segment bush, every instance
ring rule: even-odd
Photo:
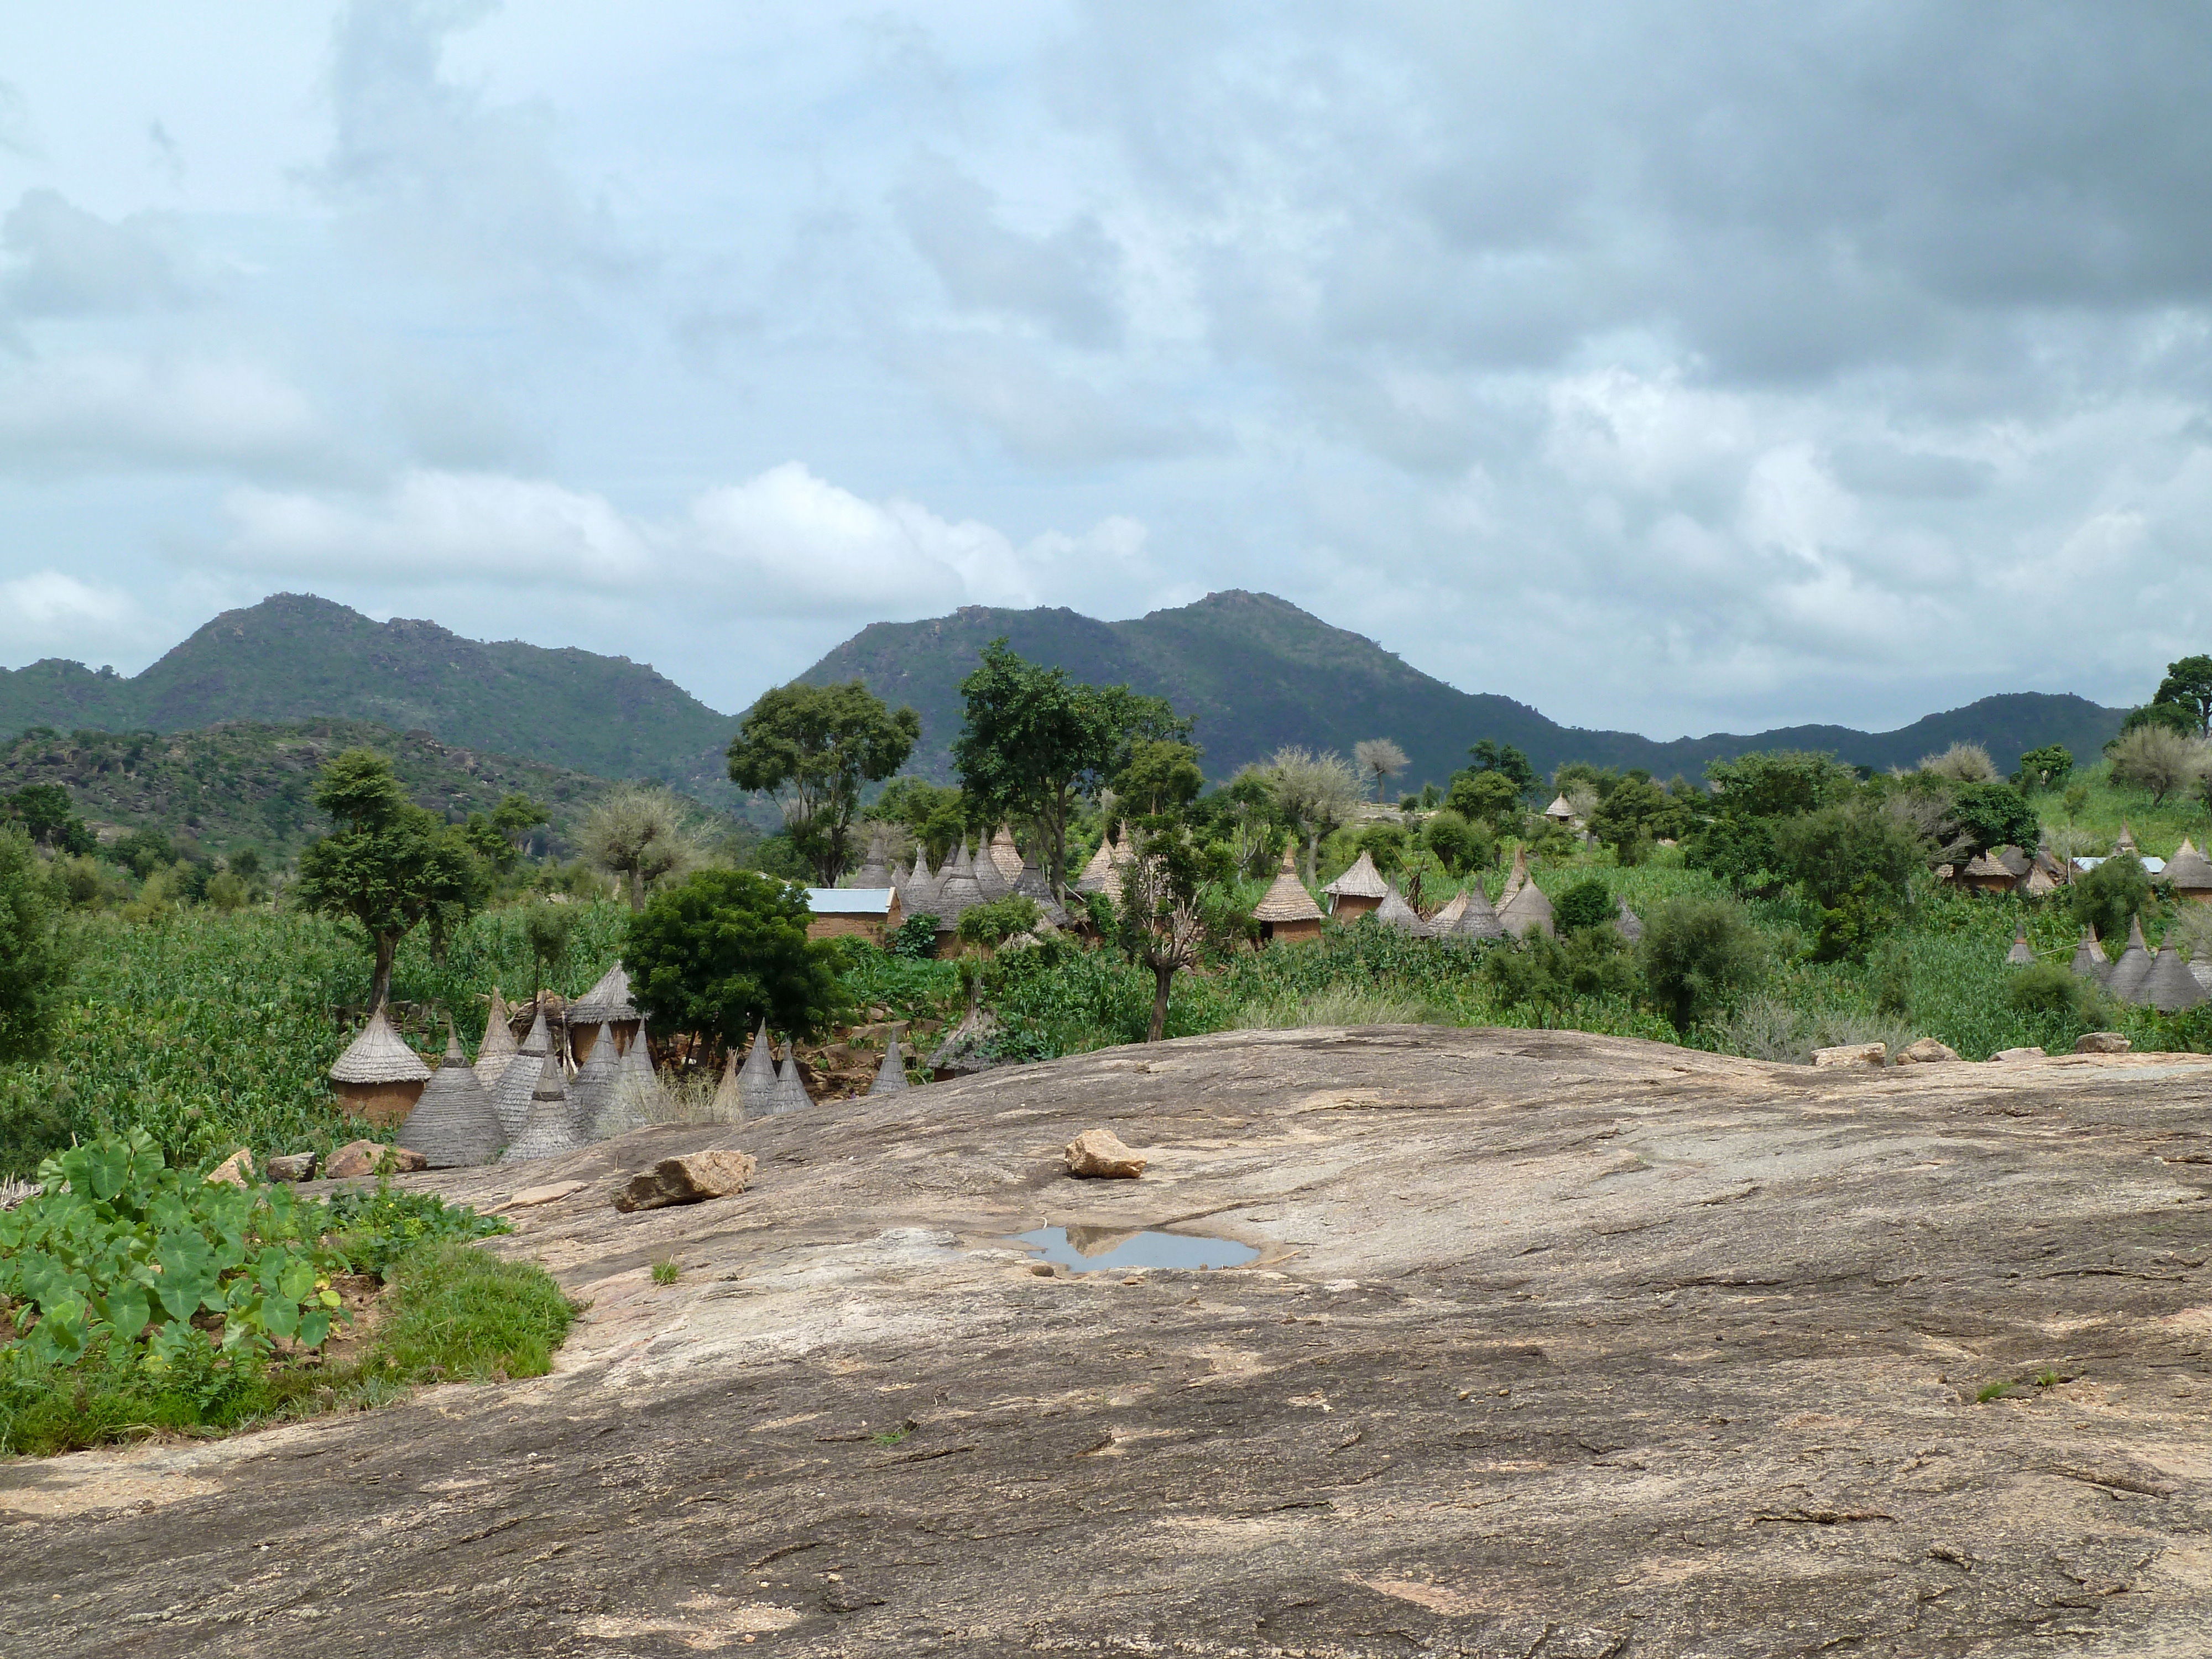
[[[46,1050],[52,1037],[59,995],[68,975],[68,960],[58,932],[58,918],[52,887],[26,834],[19,826],[0,825],[0,1063],[34,1057]]]
[[[1456,877],[1489,866],[1495,860],[1495,842],[1491,835],[1456,811],[1446,808],[1433,812],[1423,826],[1421,843],[1437,858],[1446,872]]]
[[[1574,1004],[1590,998],[1626,997],[1633,988],[1636,970],[1620,933],[1610,926],[1600,925],[1573,932],[1562,940],[1534,930],[1518,944],[1492,949],[1485,958],[1482,971],[1501,1004],[1533,1008],[1542,1023],[1559,1018]]]
[[[1780,891],[1785,881],[1772,828],[1765,819],[1732,817],[1715,819],[1686,844],[1684,862],[1688,868],[1704,870],[1741,896],[1771,896]]]
[[[1680,1031],[1756,985],[1766,969],[1766,951],[1741,905],[1725,900],[1685,897],[1668,901],[1647,918],[1639,951],[1647,994]]]
[[[1403,866],[1409,840],[1407,831],[1400,824],[1374,823],[1363,828],[1354,838],[1355,848],[1369,854],[1377,871],[1387,877],[1395,874]]]
[[[1978,744],[1955,743],[1940,754],[1923,757],[1917,769],[1937,777],[1960,783],[1985,783],[1996,781],[1999,775],[1987,750]]]
[[[810,908],[803,890],[750,872],[709,868],[656,894],[632,920],[625,958],[637,1004],[657,1027],[718,1036],[726,1047],[740,1047],[762,1019],[793,1036],[813,1036],[831,1022],[845,1003],[825,946],[807,938]]]
[[[1615,916],[1615,908],[1609,890],[1602,880],[1594,877],[1584,878],[1569,886],[1553,902],[1554,921],[1559,929],[1571,933],[1610,923]]]
[[[2076,924],[2094,929],[2100,939],[2114,939],[2126,933],[2130,919],[2139,914],[2152,897],[2149,880],[2139,860],[2132,854],[2118,854],[2104,859],[2094,869],[2077,877],[2067,889],[2067,907]]]
[[[2010,781],[2024,792],[2063,788],[2075,763],[2070,751],[2062,744],[2051,744],[2028,750],[2020,757],[2018,768]]]
[[[1036,902],[1027,896],[1017,893],[988,902],[970,907],[962,912],[956,927],[957,936],[964,943],[995,946],[1037,926],[1042,914]]]
[[[934,914],[921,913],[906,917],[890,936],[886,947],[891,955],[910,961],[921,961],[934,958],[937,950],[937,933],[939,919]]]
[[[2083,1024],[2097,1024],[2106,998],[2094,981],[2078,976],[2061,964],[2039,961],[2020,968],[2007,994],[2011,1006],[2025,1012],[2061,1015]]]
[[[1796,816],[1772,827],[1771,842],[1778,869],[1800,886],[1813,902],[1824,908],[1841,907],[1856,894],[1862,907],[1869,901],[1901,903],[1909,892],[1911,877],[1924,864],[1924,846],[1909,828],[1871,803],[1856,802]]]
[[[2154,808],[2171,793],[2185,792],[2212,771],[2212,749],[2197,732],[2194,720],[2183,710],[2183,718],[2189,722],[2185,732],[2165,723],[2145,724],[2124,732],[2106,746],[2113,779],[2151,791]]]
[[[1982,850],[2011,844],[2033,852],[2040,837],[2039,815],[2019,790],[2009,784],[1990,782],[1964,783],[1954,791],[1947,819],[1954,834],[1965,836],[1976,848]]]

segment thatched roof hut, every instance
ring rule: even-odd
[[[934,912],[939,882],[928,866],[924,849],[917,848],[912,866],[903,880],[894,882],[900,892],[902,909],[907,915]]]
[[[938,917],[938,932],[941,934],[955,930],[959,916],[966,910],[988,902],[973,870],[974,861],[972,856],[965,860],[941,881],[933,910]]]
[[[642,1016],[632,1000],[630,981],[623,966],[618,960],[580,997],[568,1006],[564,1014],[571,1054],[580,1066],[592,1053],[604,1028],[612,1026],[618,1043],[625,1043]]]
[[[740,1063],[738,1050],[733,1047],[727,1053],[722,1074],[708,1110],[708,1120],[713,1122],[733,1125],[742,1124],[745,1120],[743,1096],[739,1083]]]
[[[327,1073],[333,1093],[349,1111],[377,1125],[396,1125],[407,1119],[432,1076],[431,1070],[396,1032],[380,1004]]]
[[[2106,983],[2113,997],[2126,1002],[2140,1002],[2142,990],[2154,964],[2142,933],[2139,916],[2131,918],[2129,939],[2122,956],[2117,960]]]
[[[1098,847],[1085,865],[1074,884],[1075,891],[1085,895],[1108,890],[1109,879],[1113,878],[1115,863],[1111,832],[1103,836]]]
[[[568,1086],[574,1133],[580,1143],[605,1138],[601,1120],[615,1103],[616,1085],[623,1065],[617,1042],[611,1041],[595,1041],[590,1044],[587,1056]]]
[[[1253,915],[1260,924],[1262,942],[1309,939],[1319,936],[1323,921],[1322,913],[1297,875],[1293,853],[1286,847],[1277,878],[1254,908]]]
[[[838,885],[866,888],[887,887],[896,884],[896,875],[888,864],[885,842],[886,832],[879,824],[872,832],[866,858],[858,871],[848,872]]]
[[[491,993],[485,1030],[474,1062],[475,1073],[487,1091],[495,1090],[518,1049],[510,1025],[512,1012],[495,985]]]
[[[1498,920],[1509,935],[1518,939],[1537,929],[1550,936],[1555,934],[1553,911],[1549,900],[1533,879],[1524,879],[1523,884],[1498,910]]]
[[[1565,824],[1571,823],[1577,816],[1571,805],[1562,793],[1556,796],[1553,801],[1545,809],[1544,816],[1555,823]]]
[[[769,1109],[771,1114],[779,1115],[805,1109],[814,1103],[806,1092],[799,1071],[794,1042],[786,1042],[784,1056],[776,1073],[775,1091]]]
[[[568,1100],[562,1066],[557,1056],[549,1052],[541,1060],[538,1078],[531,1091],[529,1112],[523,1129],[500,1157],[502,1164],[544,1159],[578,1150],[581,1144],[574,1133],[573,1109]]]
[[[623,1053],[615,1092],[624,1111],[640,1124],[663,1121],[669,1108],[666,1095],[653,1061],[646,1025],[641,1021],[636,1036]]]
[[[529,1121],[534,1091],[543,1061],[548,1057],[551,1043],[549,1024],[541,1006],[514,1056],[491,1096],[503,1135],[511,1143],[521,1135]]]
[[[1624,894],[1619,899],[1615,926],[1623,939],[1632,944],[1640,941],[1644,933],[1644,927],[1640,918],[1630,906]]]
[[[750,1043],[738,1079],[738,1088],[744,1115],[763,1115],[772,1110],[775,1091],[776,1072],[764,1018]]]
[[[2009,965],[2027,965],[2033,963],[2036,959],[2034,951],[2027,942],[2023,927],[2017,930],[2015,939],[2007,954],[2006,960]]]
[[[2203,902],[2212,901],[2212,861],[2193,847],[2186,836],[2177,852],[2166,863],[2163,873],[2176,897]]]
[[[1067,926],[1068,915],[1066,908],[1054,897],[1049,884],[1034,860],[1024,860],[1017,873],[1012,888],[1012,892],[1030,898],[1037,904],[1044,921],[1055,928]]]
[[[2112,855],[2117,856],[2123,854],[2139,854],[2140,850],[2128,824],[2124,821],[2112,850]]]
[[[871,1097],[904,1091],[910,1087],[906,1073],[902,1054],[902,1027],[893,1026],[887,1038],[884,1055],[868,1092]]]
[[[994,834],[988,848],[988,858],[1011,888],[1021,871],[1024,861],[1009,828],[1002,824]]]
[[[2009,892],[2017,885],[2019,878],[2005,864],[1990,854],[1979,854],[1970,860],[1959,872],[1955,878],[1960,884],[1978,891]]]
[[[1426,918],[1433,933],[1438,937],[1447,936],[1464,912],[1468,901],[1466,893],[1462,891],[1453,896]]]
[[[2072,972],[2078,976],[2091,978],[2101,984],[2108,978],[2112,966],[2100,945],[2094,928],[2085,927],[2069,965]]]
[[[2181,957],[2178,947],[2169,943],[2155,955],[2152,966],[2137,991],[2136,1000],[2164,1012],[2177,1012],[2197,1006],[2206,1000],[2206,993]]]
[[[1329,901],[1329,910],[1340,921],[1350,922],[1380,908],[1392,890],[1376,868],[1369,850],[1363,848],[1354,863],[1325,887],[1323,892]]]
[[[1439,922],[1437,930],[1439,935],[1466,942],[1505,938],[1505,929],[1488,899],[1480,877],[1471,878],[1460,896],[1461,910],[1447,929]]]
[[[1526,847],[1516,848],[1514,860],[1498,902],[1500,915],[1530,880],[1529,869]]]
[[[1379,924],[1396,928],[1414,937],[1430,937],[1433,931],[1399,892],[1395,884],[1388,886],[1384,897],[1373,913]]]
[[[400,1143],[422,1155],[430,1169],[471,1167],[489,1163],[500,1152],[504,1140],[488,1092],[468,1062],[456,1034],[450,1030],[443,1062],[428,1082],[400,1131]]]

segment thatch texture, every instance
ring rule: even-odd
[[[592,1042],[584,1062],[568,1085],[574,1132],[580,1142],[600,1139],[599,1124],[602,1115],[613,1103],[617,1080],[623,1064],[615,1042],[604,1039]]]
[[[1563,793],[1559,793],[1545,810],[1544,816],[1555,822],[1564,823],[1571,822],[1575,817],[1574,810]]]
[[[2124,854],[2139,854],[2139,849],[2128,824],[2124,821],[2118,837],[2112,850],[2113,856]]]
[[[1011,888],[1025,863],[1009,828],[1002,825],[995,833],[989,846],[988,858]]]
[[[1323,920],[1322,912],[1297,876],[1293,854],[1286,847],[1277,878],[1254,908],[1254,918],[1263,922],[1278,923],[1306,921],[1317,924]]]
[[[939,932],[942,933],[956,927],[959,917],[965,910],[988,902],[970,866],[974,863],[971,858],[941,882],[933,909],[939,919]]]
[[[779,1115],[806,1109],[813,1103],[807,1093],[799,1075],[794,1045],[787,1042],[785,1054],[777,1072],[775,1091],[769,1109],[771,1114]]]
[[[1025,860],[1019,868],[1013,884],[1013,892],[1030,898],[1037,904],[1044,921],[1054,927],[1066,927],[1068,921],[1067,910],[1052,896],[1051,888],[1034,860]]]
[[[533,1091],[550,1045],[550,1029],[542,1006],[495,1090],[492,1091],[493,1104],[505,1139],[511,1142],[520,1136],[529,1121]]]
[[[662,1121],[669,1104],[658,1073],[653,1066],[646,1026],[641,1023],[635,1036],[623,1056],[616,1087],[617,1096],[645,1122]]]
[[[775,1092],[776,1072],[764,1018],[761,1023],[738,1075],[738,1085],[744,1112],[749,1115],[758,1115],[773,1110]]]
[[[2116,999],[2129,1002],[2140,1002],[2141,992],[2154,963],[2146,945],[2139,917],[2131,919],[2129,941],[2121,957],[2117,960],[2106,981],[2107,988]]]
[[[328,1075],[333,1083],[365,1085],[428,1082],[433,1073],[393,1029],[380,1005],[349,1046],[331,1066]]]
[[[1478,877],[1470,880],[1462,895],[1463,904],[1460,914],[1452,923],[1449,937],[1469,942],[1505,937],[1504,927],[1490,902]]]
[[[500,1152],[504,1140],[489,1095],[465,1055],[456,1035],[451,1032],[445,1057],[403,1126],[399,1139],[402,1145],[421,1153],[433,1169],[471,1167],[489,1163]]]
[[[635,1021],[643,1016],[632,1000],[630,981],[623,965],[617,960],[593,986],[568,1008],[566,1017],[568,1027]]]
[[[1368,849],[1363,848],[1353,864],[1323,888],[1324,894],[1331,897],[1369,898],[1380,901],[1394,890],[1379,872]]]
[[[1440,938],[1449,935],[1464,912],[1468,902],[1468,896],[1464,890],[1448,901],[1427,919],[1433,933]]]
[[[474,1063],[475,1073],[488,1091],[496,1089],[518,1048],[510,1027],[512,1012],[495,985],[491,994],[485,1031]]]
[[[2206,1000],[2206,994],[2180,956],[2178,947],[2169,944],[2158,952],[2138,991],[2136,1000],[2164,1012],[2177,1012],[2197,1006]]]
[[[2035,955],[2026,937],[2024,927],[2016,932],[2015,939],[2007,953],[2006,961],[2010,965],[2026,965],[2035,962]]]
[[[534,1161],[565,1154],[580,1149],[562,1069],[557,1056],[548,1052],[540,1062],[538,1078],[531,1091],[528,1115],[521,1130],[498,1160],[502,1164]]]
[[[1539,886],[1532,880],[1528,880],[1498,911],[1498,920],[1510,935],[1519,939],[1532,930],[1540,930],[1549,936],[1556,933],[1553,907]]]
[[[2099,946],[2094,929],[2085,927],[2070,963],[2071,971],[2078,976],[2091,978],[2102,985],[2108,977],[2112,965]]]
[[[1530,880],[1526,848],[1516,848],[1515,858],[1498,902],[1500,915]]]
[[[871,1097],[904,1091],[909,1088],[902,1055],[902,1028],[894,1027],[887,1038],[885,1054],[868,1092]]]
[[[708,1111],[708,1121],[738,1126],[745,1121],[743,1095],[739,1085],[739,1057],[732,1048],[727,1054],[723,1072]]]
[[[2212,860],[2209,860],[2185,838],[2173,857],[2167,861],[2163,874],[2177,896],[2212,899]]]
[[[1388,888],[1380,905],[1374,913],[1377,921],[1382,925],[1396,928],[1414,937],[1429,937],[1433,931],[1405,899],[1393,883]]]
[[[934,912],[939,888],[938,878],[931,871],[923,850],[917,848],[912,867],[903,882],[895,884],[899,887],[902,908],[907,915]]]
[[[1098,847],[1080,873],[1074,885],[1075,891],[1085,895],[1108,890],[1108,884],[1114,873],[1115,865],[1112,838],[1109,833],[1103,836]]]

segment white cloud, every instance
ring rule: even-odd
[[[180,303],[189,293],[161,237],[143,217],[115,225],[77,207],[51,189],[27,190],[0,222],[0,248],[9,258],[0,278],[0,296],[18,313],[29,316],[61,316],[127,313]]]
[[[307,471],[321,464],[331,437],[305,394],[258,362],[105,353],[27,362],[0,375],[0,469],[33,474],[123,469],[218,468]]]
[[[147,632],[148,617],[130,593],[110,585],[88,582],[51,568],[0,581],[0,638],[12,655],[72,653],[97,659],[100,653],[136,646]]]

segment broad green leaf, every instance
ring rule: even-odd
[[[86,1149],[86,1175],[94,1197],[104,1203],[112,1200],[123,1188],[131,1173],[131,1158],[130,1146],[105,1136]]]
[[[298,1339],[301,1344],[309,1348],[319,1347],[330,1334],[331,1316],[326,1310],[309,1310],[300,1317],[298,1330]]]
[[[305,1302],[315,1289],[316,1274],[313,1261],[305,1256],[292,1256],[279,1275],[277,1287],[282,1294],[295,1302]]]
[[[149,1322],[150,1311],[148,1295],[144,1287],[135,1281],[129,1281],[112,1288],[106,1298],[105,1317],[125,1341],[136,1339]]]
[[[264,1297],[260,1305],[260,1321],[270,1334],[278,1337],[290,1337],[300,1328],[301,1310],[296,1300],[281,1296]]]

